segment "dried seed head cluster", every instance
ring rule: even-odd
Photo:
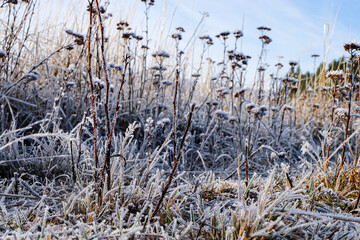
[[[343,108],[337,108],[336,110],[335,108],[334,114],[340,119],[344,121],[347,119],[348,114],[348,110]]]
[[[141,0],[141,2],[147,3],[150,5],[148,6],[153,6],[155,2],[155,0]]]
[[[335,83],[340,83],[343,79],[344,81],[345,75],[343,71],[344,70],[338,70],[336,71],[331,71],[327,72],[326,76],[327,78],[331,78]]]
[[[240,30],[235,30],[233,33],[236,39],[243,37],[243,32]]]
[[[78,45],[83,45],[84,43],[84,35],[83,35],[79,33],[73,32],[72,30],[68,29],[64,31],[66,32],[66,33],[70,35],[75,37],[75,43]]]
[[[295,61],[290,61],[289,64],[291,67],[295,67],[298,63]]]
[[[275,66],[280,69],[284,67],[282,63],[277,63]]]
[[[171,86],[173,83],[171,81],[167,80],[164,80],[160,82],[165,86]]]
[[[285,83],[291,84],[295,84],[299,82],[297,79],[291,77],[287,77],[281,80]]]
[[[263,31],[271,31],[271,28],[263,26],[261,26],[257,28],[258,30]]]
[[[360,49],[360,44],[359,44],[354,41],[355,42],[352,42],[344,44],[344,50],[348,52],[357,51],[359,51]]]
[[[291,106],[289,105],[284,105],[283,108],[284,111],[288,111],[292,112],[296,109]]]
[[[69,51],[73,50],[74,48],[73,44],[68,44],[70,45],[66,45],[64,48]]]
[[[117,26],[117,30],[122,31],[129,28],[129,23],[127,21],[121,20],[120,22],[116,24]]]
[[[213,41],[211,37],[208,35],[202,35],[204,36],[200,36],[199,39],[203,41],[207,44],[209,45],[213,45]]]
[[[272,39],[266,35],[263,35],[258,38],[264,43],[262,44],[268,44],[272,42]]]
[[[122,38],[125,39],[129,39],[137,37],[136,36],[136,34],[132,32],[125,32],[122,34]]]
[[[266,115],[267,110],[268,112],[268,107],[263,105],[261,106],[252,108],[251,111],[252,114],[253,112],[254,118],[261,118]]]
[[[182,40],[182,35],[179,33],[174,33],[173,35],[172,33],[172,38],[180,40]]]
[[[163,58],[169,58],[170,56],[167,52],[163,50],[160,50],[155,52],[151,55],[156,58],[156,57]]]
[[[216,117],[219,117],[217,118],[228,120],[230,117],[229,113],[225,112],[221,110],[216,110],[215,113]]]
[[[7,56],[7,55],[4,51],[0,50],[0,59],[2,59],[2,60],[6,58]]]
[[[230,93],[228,88],[226,87],[219,87],[221,88],[217,88],[216,91],[218,94],[219,98],[226,98],[224,97]]]
[[[119,64],[111,63],[109,64],[110,68],[111,68],[117,71],[122,72],[123,71],[123,67]]]
[[[155,65],[151,67],[152,70],[161,71],[165,71],[168,69],[164,66],[161,66]]]
[[[245,107],[248,112],[250,113],[253,108],[257,107],[257,105],[253,103],[248,103]]]
[[[243,98],[246,92],[247,91],[251,90],[247,88],[241,88],[236,91],[235,92],[234,97],[237,98]]]
[[[8,1],[4,1],[4,3],[8,3],[11,4],[16,5],[20,2],[17,0],[6,0]],[[27,3],[31,2],[29,1],[31,0],[22,0],[22,2]]]
[[[292,94],[296,93],[298,91],[298,87],[294,86],[290,86],[290,90]]]
[[[271,107],[271,111],[276,113],[280,111],[279,108],[275,107]]]
[[[266,69],[262,66],[260,66],[257,70],[260,72],[264,72]]]
[[[180,32],[184,33],[185,31],[183,27],[178,27],[175,29],[179,32]]]
[[[221,36],[223,40],[229,39],[228,38],[228,37],[230,34],[230,32],[228,31],[223,31],[225,32],[221,32],[221,33],[216,35],[215,37],[220,38]]]

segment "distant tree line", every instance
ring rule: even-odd
[[[291,69],[290,68],[289,75],[290,76],[294,76],[294,78],[298,79],[300,83],[299,88],[302,91],[306,91],[310,87],[314,89],[317,86],[319,86],[319,81],[324,75],[324,70],[323,72],[324,67],[324,63],[322,61],[317,67],[315,73],[312,73],[308,71],[306,73],[302,73],[301,68],[298,64],[297,68],[296,68],[293,73]],[[345,58],[344,56],[343,56],[338,59],[335,59],[327,65],[325,73],[328,71],[339,70],[344,70],[347,66],[348,62]],[[358,62],[354,60],[353,72],[353,76],[357,76],[358,72]]]

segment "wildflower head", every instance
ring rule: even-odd
[[[283,64],[281,63],[277,63],[275,66],[280,69],[283,68]]]
[[[240,30],[235,30],[233,33],[236,39],[243,37],[243,32]]]
[[[136,35],[135,38],[138,42],[139,41],[143,40],[143,36],[139,35]]]
[[[295,109],[289,105],[284,105],[283,108],[284,112],[285,111],[293,112]]]
[[[120,22],[116,24],[117,26],[117,30],[120,30],[121,31],[128,28],[129,27],[129,23],[127,21],[121,20]]]
[[[230,117],[228,113],[220,110],[219,110],[215,111],[216,118],[217,116],[219,119],[223,119],[228,120]]]
[[[350,52],[355,51],[359,51],[360,49],[360,44],[359,44],[354,41],[349,43],[344,44],[344,50],[350,53]]]
[[[7,55],[4,51],[0,50],[0,59],[2,59],[2,60],[6,58]]]
[[[257,107],[258,106],[253,103],[250,103],[245,106],[246,110],[250,113],[253,108]]]
[[[341,120],[345,121],[346,120],[348,115],[348,111],[346,109],[342,108],[339,108],[335,109],[334,113],[336,117],[337,117]]]
[[[74,42],[78,45],[83,45],[84,43],[84,35],[83,35],[79,33],[74,32],[71,30],[68,29],[64,31],[66,32],[66,33],[74,37],[75,37],[75,41]]]
[[[203,35],[198,38],[208,45],[213,45],[213,41],[212,38],[208,35]]]
[[[232,116],[231,116],[228,121],[229,121],[230,124],[234,124],[236,121],[237,120],[236,117]]]
[[[225,32],[221,32],[220,35],[224,40],[227,39],[230,34],[230,32],[228,31],[223,31]]]
[[[261,26],[257,28],[258,30],[263,31],[271,31],[271,28],[263,26]]]
[[[271,111],[275,113],[279,112],[280,110],[276,107],[271,107]]]
[[[239,98],[242,97],[240,98],[244,97],[245,92],[249,90],[250,89],[244,88],[240,88],[242,89],[237,90],[234,95],[234,98]]]
[[[153,57],[165,58],[169,58],[170,56],[166,51],[162,50],[158,51],[157,51],[152,54]]]
[[[171,86],[172,84],[172,82],[168,80],[163,80],[161,83],[166,87],[167,86]]]
[[[290,86],[290,90],[292,94],[295,94],[297,92],[298,88],[299,87],[294,86]]]
[[[135,33],[131,32],[124,32],[122,36],[123,39],[130,39],[136,37]]]
[[[172,33],[172,37],[173,39],[182,40],[182,35],[178,33],[174,33],[173,35]]]
[[[285,78],[281,80],[285,83],[289,83],[292,84],[290,83],[294,84],[298,83],[298,80],[294,78],[288,77]]]
[[[155,0],[141,0],[141,2],[145,2],[143,3],[150,5],[148,6],[153,6],[155,2]]]
[[[255,118],[260,118],[266,115],[266,113],[268,110],[268,108],[267,107],[263,105],[264,106],[255,107],[251,109],[251,111],[253,114]]]
[[[63,48],[69,51],[73,50],[74,48],[73,44],[68,44],[70,45],[67,45]],[[0,57],[1,59],[1,55]]]
[[[217,89],[216,90],[216,91],[219,95],[220,98],[222,98],[229,94],[229,89],[225,87],[221,87]]]
[[[327,72],[326,77],[332,79],[335,85],[338,84],[344,80],[345,76],[344,72],[342,70],[338,70],[336,71],[331,71]]]
[[[291,67],[295,67],[298,63],[295,61],[290,61],[289,64]]]
[[[113,63],[111,63],[109,64],[110,68],[111,68],[117,71],[122,72],[123,68],[121,65]]]
[[[272,40],[272,39],[266,35],[263,35],[258,38],[264,43],[262,44],[268,44],[273,41]]]
[[[185,32],[185,31],[183,27],[178,27],[175,29],[179,32]]]

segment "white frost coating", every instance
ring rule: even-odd
[[[357,217],[349,216],[346,214],[339,214],[323,213],[306,211],[298,209],[296,209],[291,212],[295,214],[296,214],[312,216],[319,218],[325,218],[323,217],[330,218],[337,220],[353,222],[360,223],[360,217]]]
[[[229,117],[230,117],[228,113],[220,110],[216,110],[218,111],[215,111],[215,115],[220,118],[229,119]]]

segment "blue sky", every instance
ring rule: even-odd
[[[201,18],[201,12],[208,12],[209,16],[201,26],[199,34],[207,34],[213,36],[223,31],[232,31],[236,29],[241,29],[244,22],[244,36],[241,50],[254,58],[250,61],[249,76],[255,70],[261,44],[259,38],[259,32],[256,28],[263,25],[273,28],[268,34],[273,39],[268,48],[267,61],[269,65],[268,74],[272,71],[274,66],[279,60],[278,56],[283,56],[282,62],[285,66],[291,60],[298,61],[304,71],[313,71],[313,60],[310,56],[315,53],[321,55],[317,62],[324,61],[324,32],[326,32],[326,45],[325,54],[328,62],[345,54],[342,47],[345,42],[360,40],[360,27],[358,13],[360,6],[360,1],[356,0],[220,0],[155,0],[155,5],[150,12],[150,24],[153,42],[160,46],[170,41],[168,37],[176,27],[181,26],[185,28],[186,32],[184,36],[185,41],[192,35]],[[126,19],[132,26],[136,26],[134,30],[140,35],[144,26],[143,3],[139,0],[110,0],[110,10],[114,15],[114,22]],[[71,15],[78,16],[79,12],[84,12],[84,6],[85,0],[80,5],[78,0],[70,0],[60,1],[52,0],[48,8],[56,5],[60,14],[61,7]],[[221,61],[221,43],[214,38],[215,45],[210,49],[211,56],[216,60]],[[196,46],[192,51],[197,54],[200,50],[200,46]],[[229,43],[229,50],[233,45]]]
[[[327,36],[327,45],[330,44],[328,52],[328,59],[331,60],[341,56],[344,52],[342,47],[344,43],[349,41],[358,40],[360,35],[360,29],[358,21],[358,9],[360,9],[360,1],[338,0],[305,0],[299,1],[291,0],[225,0],[221,1],[197,0],[169,0],[167,8],[170,15],[177,5],[176,13],[173,26],[180,24],[191,33],[195,28],[201,16],[199,12],[204,10],[210,14],[201,30],[213,36],[225,30],[231,31],[242,28],[243,18],[244,20],[244,27],[243,52],[253,56],[253,64],[260,51],[260,40],[258,40],[259,32],[256,28],[263,25],[273,28],[268,34],[274,41],[269,45],[268,60],[269,64],[275,64],[278,60],[277,56],[284,56],[283,62],[286,63],[290,60],[299,61],[305,70],[312,70],[313,66],[313,60],[310,56],[315,53],[321,55],[320,59],[324,59],[324,26],[326,26]],[[166,1],[158,0],[156,2],[158,8]],[[158,9],[155,13],[162,14]]]

